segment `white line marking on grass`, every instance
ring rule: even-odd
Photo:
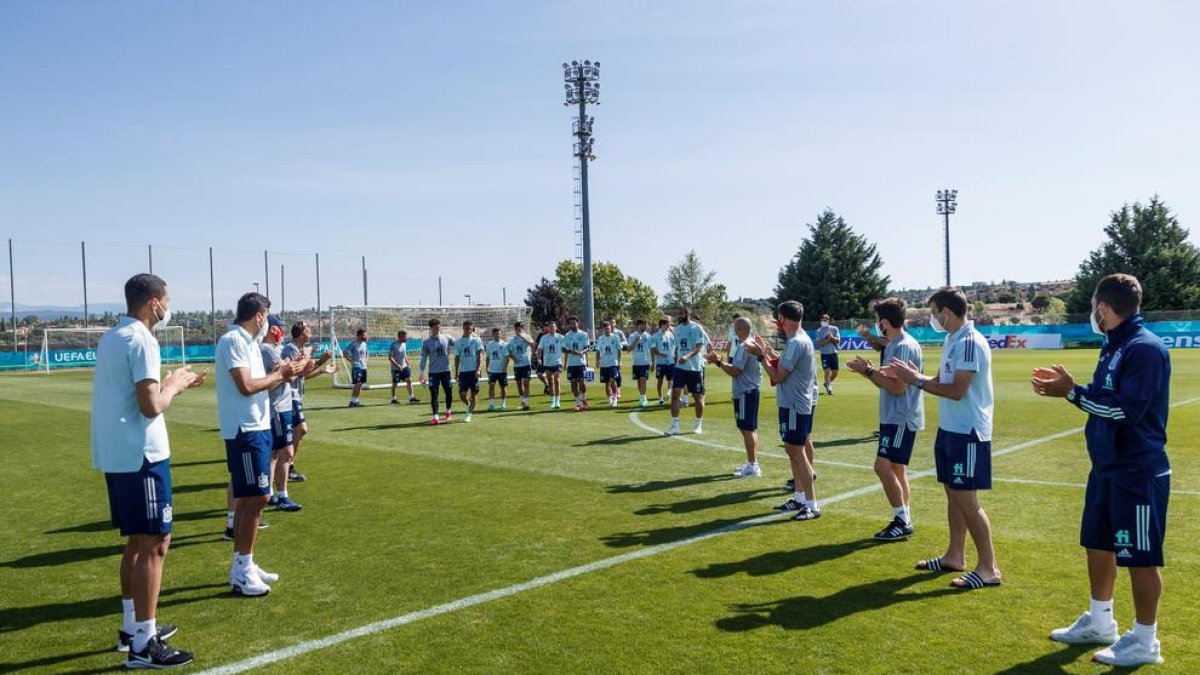
[[[672,542],[656,545],[559,571],[523,582],[369,624],[322,638],[299,643],[254,657],[203,671],[201,675],[230,675],[269,665],[274,663],[409,624],[476,606],[624,563],[649,557],[786,517],[784,513],[775,513],[753,518]],[[832,504],[882,490],[878,482],[820,500],[826,505]],[[993,456],[1004,455],[1078,432],[1080,428],[1030,441],[995,452]],[[910,474],[910,480],[935,475],[933,469]],[[720,448],[724,446],[676,436],[677,440],[689,441]],[[1175,405],[1183,405],[1200,400],[1196,398]],[[636,421],[644,428],[660,433]]]
[[[1016,478],[993,478],[993,482],[1000,482],[1024,484],[1063,487],[1082,489],[1086,489],[1086,483],[1071,482]],[[1171,494],[1200,496],[1200,491],[1171,489]]]

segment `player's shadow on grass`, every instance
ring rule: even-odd
[[[402,429],[425,427],[432,427],[428,420],[414,422],[378,424],[335,428],[329,430],[333,432],[360,431],[378,431]]]
[[[120,618],[120,595],[97,598],[23,607],[8,607],[0,609],[0,634],[25,630],[44,623],[110,616]],[[172,596],[213,589],[223,589],[222,594],[230,589],[228,583],[216,583],[163,589],[160,594],[160,607],[188,604],[213,598],[215,594],[207,594],[176,598]],[[0,669],[21,664],[5,664],[0,664]]]
[[[574,447],[611,446],[626,445],[651,441],[666,439],[666,436],[650,436],[643,434],[636,435],[624,435],[593,439],[580,443],[573,444]]]
[[[814,449],[830,448],[837,447],[850,446],[868,443],[878,443],[878,439],[874,436],[867,436],[860,438],[847,438],[823,440],[813,440]]]
[[[109,519],[46,531],[45,534],[87,533],[105,532],[114,529]],[[226,514],[225,509],[212,509],[208,510],[183,513],[174,513],[173,518],[173,523],[220,518]],[[219,487],[225,487],[228,483],[220,483]],[[179,488],[174,488],[175,493],[179,493]]]
[[[704,476],[694,476],[666,481],[652,481],[641,483],[621,485],[612,485],[607,487],[606,491],[611,494],[654,492],[710,483],[735,480],[731,474],[724,473]]]
[[[0,567],[23,568],[51,567],[121,555],[126,548],[123,544],[95,547],[82,547],[37,553],[1,563]],[[193,545],[209,543],[220,540],[220,533],[201,533],[172,539],[170,549],[176,549]]]
[[[1057,647],[1054,651],[1032,660],[1014,665],[1001,671],[997,671],[997,675],[1023,675],[1027,673],[1066,673],[1065,666],[1076,663],[1083,654],[1100,649],[1102,645],[1064,645],[1047,640],[1046,644]],[[1128,672],[1136,669],[1111,669],[1106,672]]]
[[[187,494],[203,492],[214,490],[223,490],[228,487],[229,481],[220,481],[222,482],[205,483],[201,484],[172,486],[172,490],[173,494]]]
[[[90,657],[99,656],[105,654],[115,654],[111,646],[110,647],[91,651],[84,651],[68,654],[56,654],[26,661],[20,662],[0,663],[0,673],[11,673],[34,668],[52,666]],[[108,668],[84,670],[76,672],[94,673],[114,671],[118,668],[124,670],[123,665],[124,655],[114,659],[114,664]]]
[[[868,549],[883,545],[873,539],[862,539],[843,543],[817,545],[799,549],[770,552],[740,561],[724,563],[712,563],[707,567],[694,570],[691,573],[700,578],[720,578],[742,573],[752,576],[763,576],[783,573],[794,569],[837,559]]]
[[[171,462],[171,468],[174,469],[196,466],[220,464],[226,464],[227,459],[221,458],[213,458],[215,459],[204,460],[200,460],[185,462]]]
[[[861,612],[872,611],[907,602],[925,600],[944,595],[956,594],[964,592],[946,587],[924,593],[902,593],[906,588],[933,578],[925,572],[898,578],[879,580],[843,589],[831,595],[821,597],[797,596],[766,603],[733,605],[734,614],[717,620],[714,625],[721,630],[739,633],[768,626],[777,626],[786,630],[807,630],[828,624]]]
[[[690,513],[706,509],[732,505],[752,501],[766,497],[779,497],[780,491],[775,488],[761,488],[741,491],[723,493],[713,496],[685,500],[667,504],[655,504],[647,506],[634,512],[637,515],[655,515],[664,513],[681,514]]]
[[[752,527],[770,522],[757,519],[733,518],[715,520],[687,526],[678,526],[632,532],[618,533],[604,536],[600,538],[608,547],[621,548],[639,546],[650,546],[677,542],[698,536],[737,530]]]

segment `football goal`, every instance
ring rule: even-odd
[[[453,340],[461,336],[463,321],[473,321],[478,336],[486,343],[492,328],[500,328],[505,341],[513,335],[513,323],[520,321],[525,323],[527,334],[534,335],[538,332],[529,326],[530,309],[525,305],[507,306],[477,306],[334,306],[330,308],[331,347],[337,370],[333,376],[333,385],[338,388],[351,388],[349,367],[342,355],[344,347],[353,339],[359,329],[366,329],[368,338],[368,376],[366,388],[385,388],[391,386],[391,366],[388,356],[390,346],[402,329],[407,332],[406,348],[414,381],[418,376],[421,344],[429,335],[428,322],[435,318],[441,320],[441,331]]]
[[[48,373],[55,369],[95,367],[96,363],[96,350],[99,340],[109,328],[44,328],[41,346],[35,365],[38,369]],[[167,326],[155,330],[154,334],[159,343],[161,363],[166,364],[186,364],[186,347],[183,326]]]

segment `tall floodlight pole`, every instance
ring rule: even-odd
[[[565,106],[577,105],[579,112],[573,124],[573,134],[576,138],[573,149],[579,164],[581,184],[581,228],[583,263],[583,308],[585,329],[591,337],[595,336],[593,277],[590,233],[588,178],[588,164],[594,160],[592,131],[593,121],[587,114],[586,105],[591,104],[599,105],[599,63],[586,60],[563,63],[563,70],[565,94]]]
[[[944,217],[944,263],[945,285],[951,287],[950,244],[950,215],[956,212],[957,189],[943,189],[936,191],[937,213]]]

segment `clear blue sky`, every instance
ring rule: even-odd
[[[927,286],[941,280],[940,221],[933,210],[935,188],[961,190],[952,233],[955,281],[1065,278],[1100,240],[1110,210],[1158,192],[1189,227],[1200,217],[1200,40],[1200,4],[1189,2],[607,2],[69,2],[24,0],[0,3],[0,235],[17,239],[18,304],[80,304],[79,246],[30,243],[88,241],[91,302],[118,301],[123,278],[145,268],[146,244],[156,244],[156,270],[168,279],[179,308],[208,306],[207,246],[216,245],[219,306],[263,279],[262,249],[290,253],[272,256],[272,296],[277,294],[279,265],[287,265],[287,305],[313,305],[312,253],[321,252],[324,303],[361,301],[359,255],[367,254],[373,303],[436,303],[436,276],[445,276],[446,302],[499,302],[502,286],[512,301],[574,251],[570,109],[562,107],[561,61],[587,57],[603,62],[603,104],[595,109],[598,160],[592,167],[594,252],[663,292],[666,267],[693,246],[733,295],[766,296],[814,217],[827,205],[878,244],[895,287]],[[3,297],[7,303],[8,267],[3,259]]]

